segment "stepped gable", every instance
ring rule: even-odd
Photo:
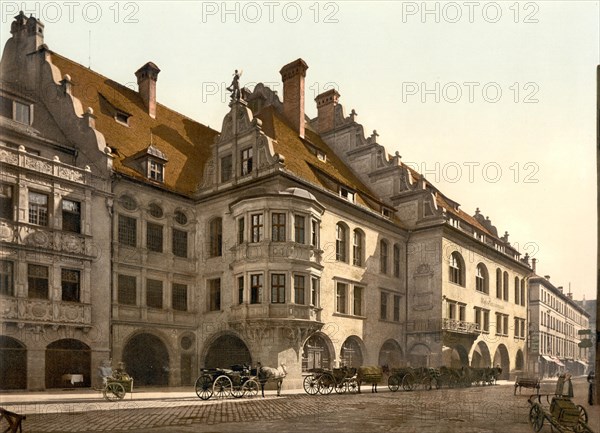
[[[103,76],[98,73],[56,53],[51,53],[51,61],[60,71],[61,76],[67,74],[71,77],[73,95],[79,99],[84,107],[91,107],[96,117],[96,129],[103,134],[115,157],[114,168],[119,173],[190,197],[203,176],[205,162],[211,157],[211,146],[218,132],[156,102],[155,118],[151,117],[140,93]],[[146,150],[151,145],[165,154],[166,159],[164,179],[163,183],[150,181],[145,174],[125,161]],[[118,114],[127,120],[127,125],[122,124],[114,118]]]

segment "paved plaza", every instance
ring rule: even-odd
[[[364,386],[362,394],[310,396],[299,390],[284,390],[281,397],[276,397],[274,392],[268,392],[266,397],[201,401],[196,397],[192,389],[180,389],[170,392],[141,389],[119,402],[105,402],[96,391],[66,391],[50,393],[7,393],[2,396],[2,407],[14,412],[27,415],[23,431],[28,433],[73,432],[131,432],[135,433],[186,432],[224,433],[229,432],[327,432],[476,433],[499,432],[507,433],[529,432],[528,418],[529,406],[527,399],[531,390],[523,390],[523,394],[514,396],[512,383],[504,381],[495,386],[475,387],[460,389],[422,390],[392,393],[383,385],[377,394],[372,394],[369,387]],[[587,406],[587,385],[582,377],[574,380],[575,396],[574,401],[586,407],[590,416],[590,424],[594,431],[600,432],[600,406]],[[547,381],[542,384],[542,393],[553,393],[555,382]],[[547,425],[541,432],[551,432]]]

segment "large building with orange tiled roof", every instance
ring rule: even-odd
[[[20,383],[3,382],[1,387],[33,389],[97,383],[96,367],[106,358],[124,362],[138,385],[192,385],[201,368],[229,367],[235,364],[286,365],[289,386],[301,386],[303,372],[313,368],[330,368],[341,365],[502,366],[505,375],[523,369],[527,324],[525,285],[531,268],[480,213],[470,216],[396,156],[389,157],[375,135],[366,138],[353,113],[346,118],[334,90],[316,97],[318,116],[312,120],[305,115],[304,81],[308,66],[301,58],[282,67],[283,100],[262,84],[232,100],[219,132],[162,105],[156,99],[160,68],[150,61],[136,71],[138,92],[51,51],[43,42],[44,27],[36,18],[17,15],[2,59],[2,230],[2,336],[0,349],[22,365]]]

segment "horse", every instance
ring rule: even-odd
[[[377,393],[377,384],[382,381],[383,373],[382,367],[376,366],[362,366],[357,369],[358,394],[360,393],[360,389],[362,382],[369,383],[372,385],[371,392],[373,393]]]
[[[263,366],[258,362],[257,374],[258,380],[261,386],[261,392],[264,399],[264,390],[265,384],[269,381],[276,381],[277,385],[277,396],[281,396],[280,395],[283,379],[287,376],[287,372],[285,364],[281,363],[279,368],[275,368],[271,367]]]

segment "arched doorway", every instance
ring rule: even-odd
[[[135,386],[157,386],[168,385],[169,379],[169,356],[167,348],[160,338],[151,334],[144,333],[133,336],[126,344],[123,351],[123,359],[128,373],[135,381]]]
[[[245,364],[252,365],[252,360],[249,349],[241,339],[234,335],[227,334],[219,337],[211,343],[206,353],[205,362],[204,364],[205,368],[228,368],[234,365],[240,365]]]
[[[390,368],[398,367],[402,366],[403,362],[403,354],[399,344],[394,340],[389,339],[382,346],[379,352],[379,366],[387,366]]]
[[[488,348],[485,342],[481,341],[475,346],[473,352],[471,362],[471,366],[477,368],[491,367],[491,356]]]
[[[461,345],[457,345],[453,347],[444,346],[442,350],[442,357],[444,365],[452,368],[459,368],[469,365],[468,358],[468,353],[466,349]]]
[[[72,374],[83,375],[83,386],[89,387],[91,382],[91,350],[89,346],[79,340],[73,339],[63,339],[52,343],[47,346],[45,354],[45,378],[46,388],[58,388],[67,385],[63,379],[63,375]]]
[[[24,345],[17,340],[13,338],[5,336],[0,336],[0,389],[4,390],[15,389],[27,389],[27,351]]]
[[[515,370],[520,371],[522,371],[524,368],[524,358],[523,351],[520,349],[519,349],[516,354],[515,361]]]
[[[343,344],[340,355],[340,366],[355,367],[359,367],[363,365],[363,356],[360,341],[357,337],[348,337]]]
[[[510,362],[509,358],[508,351],[505,345],[500,344],[496,350],[494,355],[493,362],[494,367],[500,366],[502,368],[502,372],[498,379],[508,380],[510,371]]]
[[[319,368],[323,368],[327,369],[331,368],[332,357],[328,342],[326,339],[327,337],[321,334],[314,334],[306,341],[303,348],[302,363],[302,371],[306,371],[310,369]]]
[[[426,345],[418,343],[414,345],[411,349],[409,353],[408,362],[409,360],[409,366],[414,367],[428,367],[429,363],[430,349]]]

